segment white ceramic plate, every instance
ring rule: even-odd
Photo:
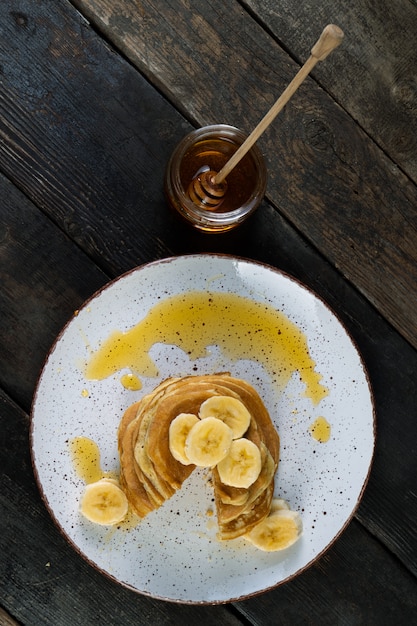
[[[168,600],[193,603],[218,603],[241,599],[262,592],[294,577],[319,558],[348,524],[359,502],[368,478],[374,447],[374,412],[372,395],[364,365],[347,332],[329,308],[313,293],[288,276],[273,268],[250,261],[217,255],[192,255],[162,260],[133,270],[111,283],[91,298],[63,329],[48,357],[40,378],[33,403],[31,430],[31,445],[34,468],[42,495],[52,516],[69,541],[91,564],[118,582],[142,593]],[[117,427],[124,410],[166,377],[197,373],[202,374],[225,370],[252,383],[265,401],[281,437],[281,458],[276,481],[276,495],[283,497],[302,515],[304,530],[302,538],[290,549],[273,553],[261,552],[242,539],[219,543],[216,539],[216,518],[206,516],[212,506],[212,495],[203,474],[196,470],[175,496],[131,529],[110,529],[92,524],[80,516],[78,504],[85,486],[74,470],[68,443],[74,436],[85,436],[94,440],[100,448],[103,470],[118,470]],[[144,378],[141,391],[129,391],[120,384],[121,371],[101,381],[85,380],[83,366],[92,348],[97,348],[115,329],[126,331],[144,318],[155,304],[166,298],[192,290],[231,293],[271,305],[286,315],[307,336],[308,348],[329,394],[316,405],[303,395],[304,386],[295,374],[284,389],[279,389],[267,371],[251,358],[230,361],[217,346],[212,346],[206,356],[192,361],[183,350],[164,344],[156,345],[152,357],[159,369],[157,378]],[[319,443],[310,434],[309,427],[318,416],[324,416],[331,426],[331,439],[326,443]]]

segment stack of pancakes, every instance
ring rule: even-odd
[[[217,469],[213,467],[212,476],[220,540],[232,539],[245,534],[269,514],[274,490],[274,479],[279,459],[279,438],[271,419],[260,397],[253,387],[243,380],[234,378],[225,373],[211,375],[171,378],[165,381],[138,402],[128,408],[121,420],[118,433],[118,444],[121,468],[120,481],[132,509],[141,518],[160,506],[176,492],[194,469],[195,465],[184,465],[172,457],[169,447],[169,427],[172,420],[181,413],[198,414],[201,404],[213,395],[230,396],[240,399],[251,413],[251,422],[245,437],[254,442],[261,450],[262,468],[257,480],[249,488],[236,488],[222,484]]]

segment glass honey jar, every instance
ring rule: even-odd
[[[266,166],[262,155],[256,144],[251,148],[228,175],[225,183],[226,189],[220,203],[214,206],[202,205],[192,200],[190,196],[190,188],[202,173],[210,171],[219,172],[246,139],[245,133],[230,125],[218,124],[204,127],[194,130],[181,141],[174,151],[168,163],[165,176],[165,192],[170,206],[197,229],[210,233],[215,233],[227,231],[237,226],[256,210],[265,194],[267,178]]]

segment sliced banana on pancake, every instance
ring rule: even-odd
[[[185,456],[194,464],[201,467],[212,467],[218,464],[229,452],[233,438],[233,431],[221,420],[214,417],[209,417],[200,420],[191,428],[186,439],[185,448]]]
[[[245,405],[237,398],[226,396],[212,396],[202,403],[199,412],[200,419],[204,419],[208,417],[215,417],[221,420],[229,426],[233,432],[233,438],[237,439],[243,436],[250,424],[251,416]]]
[[[272,514],[265,518],[248,533],[243,536],[259,549],[269,552],[283,550],[291,546],[298,540],[302,533],[302,521],[298,512],[287,509],[281,509],[273,512]]]
[[[248,439],[242,438],[233,440],[228,454],[223,460],[218,463],[217,468],[222,483],[234,487],[240,487],[247,488],[255,482],[261,472],[262,464],[262,460],[260,451],[257,445]]]
[[[164,381],[132,407],[128,408],[121,421],[118,433],[118,446],[120,458],[120,481],[129,501],[129,508],[143,518],[179,490],[196,465],[210,468],[217,519],[219,540],[233,539],[245,535],[270,513],[274,490],[274,478],[279,460],[279,436],[261,397],[250,384],[227,373],[220,373],[171,379]],[[259,475],[249,487],[236,487],[223,483],[219,475],[218,465],[229,453],[233,440],[237,441],[243,437],[259,448],[262,464]],[[257,462],[247,459],[244,474],[248,483],[258,473]],[[171,425],[181,413],[190,414],[195,417],[179,419],[170,432]],[[236,467],[224,471],[227,475],[236,474]],[[243,484],[241,476],[237,484]]]
[[[81,502],[80,509],[82,514],[89,520],[94,523],[102,525],[113,525],[122,521],[128,512],[128,501],[125,494],[116,481],[105,478],[94,483],[88,484],[85,489]]]
[[[194,425],[200,421],[196,415],[189,413],[180,413],[171,423],[169,429],[169,448],[173,457],[184,465],[189,465],[191,462],[185,452],[186,440],[191,429]]]
[[[289,510],[290,506],[286,500],[282,498],[273,498],[271,502],[270,516],[281,510]]]

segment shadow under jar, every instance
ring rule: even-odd
[[[215,208],[202,208],[191,200],[188,190],[194,179],[205,171],[211,170],[218,173],[247,137],[243,132],[232,126],[220,124],[200,128],[191,132],[179,143],[169,160],[165,176],[165,192],[170,205],[184,218],[199,230],[215,233],[227,231],[237,226],[256,210],[265,194],[267,178],[266,167],[262,155],[256,145],[251,148],[228,175],[226,180],[227,188],[221,203]]]

